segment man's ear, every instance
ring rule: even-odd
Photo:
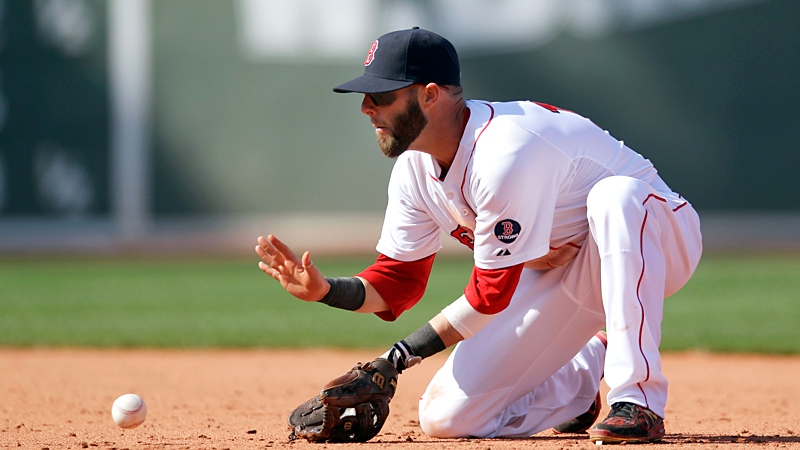
[[[441,94],[441,90],[440,86],[435,83],[429,83],[422,88],[419,93],[420,95],[419,102],[422,109],[427,109],[431,107],[437,103]]]

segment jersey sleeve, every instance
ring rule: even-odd
[[[441,247],[441,234],[439,226],[432,218],[422,198],[419,177],[427,175],[419,172],[420,168],[414,165],[411,157],[407,152],[398,158],[391,175],[388,188],[388,201],[381,234],[377,247],[379,253],[401,261],[415,261],[436,253]]]
[[[515,291],[523,269],[523,263],[511,267],[499,269],[483,269],[474,267],[469,284],[465,287],[464,295],[469,303],[477,312],[487,315],[497,314],[507,308]]]
[[[510,127],[510,130],[494,130],[494,132],[505,132],[503,145],[488,148],[476,155],[475,164],[478,168],[470,190],[476,209],[475,252],[475,265],[482,269],[496,269],[514,266],[540,257],[548,253],[557,199],[563,181],[568,173],[570,164],[569,159],[561,152],[539,136],[518,128]]]
[[[374,287],[391,310],[376,313],[377,316],[386,321],[393,321],[405,311],[414,306],[422,297],[425,291],[435,255],[435,254],[419,260],[406,262],[396,260],[381,254],[375,263],[356,276],[366,279]]]

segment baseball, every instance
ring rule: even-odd
[[[115,423],[122,428],[129,429],[137,427],[145,421],[147,409],[146,405],[142,399],[136,394],[126,394],[117,398],[112,405],[112,417]]]

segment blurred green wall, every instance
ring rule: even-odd
[[[464,62],[464,83],[472,96],[503,100],[521,98],[533,99],[571,109],[588,117],[652,161],[670,186],[688,198],[699,210],[800,210],[800,120],[795,111],[800,100],[800,1],[786,0],[768,2],[593,41],[578,40],[565,36],[536,51],[472,58]]]
[[[50,217],[86,215],[102,216],[109,214],[109,106],[105,28],[106,3],[101,0],[89,0],[79,3],[51,2],[0,2],[0,218],[11,216],[39,216]]]
[[[774,0],[634,31],[620,32],[599,40],[580,40],[565,33],[543,47],[481,55],[462,54],[463,83],[467,97],[489,100],[531,99],[557,105],[584,114],[654,162],[668,183],[702,210],[800,210],[800,190],[795,173],[800,167],[800,121],[793,110],[800,101],[797,75],[800,70],[800,1]],[[211,0],[154,1],[155,171],[154,209],[158,215],[215,213],[266,214],[312,211],[383,211],[391,162],[379,153],[368,120],[359,113],[360,96],[332,94],[331,87],[361,73],[360,57],[348,64],[314,63],[254,63],[243,60],[237,51],[234,4]]]
[[[155,208],[157,213],[277,213],[307,211],[381,211],[385,204],[385,190],[392,163],[377,150],[372,126],[359,112],[360,97],[333,94],[332,87],[359,72],[359,60],[353,66],[322,64],[255,64],[244,61],[237,51],[234,11],[230,2],[192,1],[154,2],[155,160]]]

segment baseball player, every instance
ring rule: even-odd
[[[296,297],[354,311],[374,313],[390,322],[421,300],[443,231],[474,251],[474,269],[462,295],[414,333],[396,344],[383,355],[401,372],[451,345],[458,344],[430,383],[419,403],[420,425],[426,434],[437,437],[522,437],[555,427],[556,432],[579,433],[589,430],[590,440],[608,443],[658,441],[664,436],[664,410],[667,399],[667,381],[662,372],[659,350],[663,302],[685,284],[697,266],[702,250],[699,218],[692,206],[664,183],[651,163],[584,117],[570,111],[532,101],[494,102],[463,99],[457,50],[443,37],[417,27],[389,33],[371,43],[363,75],[336,87],[333,91],[363,93],[361,111],[371,120],[381,151],[396,160],[388,186],[388,202],[376,262],[355,277],[325,278],[313,264],[308,251],[299,258],[275,236],[258,237],[259,267]],[[609,388],[610,415],[592,427],[600,411],[599,384],[603,376]]]

